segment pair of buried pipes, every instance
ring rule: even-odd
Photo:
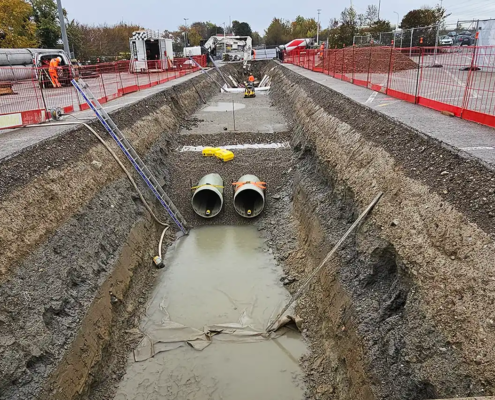
[[[198,183],[198,185],[192,188],[193,192],[191,201],[194,212],[198,215],[204,218],[212,218],[218,215],[221,211],[223,207],[223,203],[224,183],[222,177],[218,174],[214,173],[204,176]],[[234,197],[233,201],[235,211],[241,216],[245,218],[253,218],[259,215],[263,211],[265,204],[265,183],[259,181],[259,178],[253,175],[244,175],[237,182],[233,184],[234,190]]]

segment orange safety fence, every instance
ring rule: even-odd
[[[84,100],[80,97],[72,86],[71,79],[83,78],[100,103],[105,103],[130,93],[145,89],[181,77],[198,70],[197,66],[188,59],[176,59],[172,62],[148,61],[147,67],[140,70],[136,68],[137,62],[133,61],[122,61],[79,66],[65,66],[58,69],[58,78],[61,88],[54,87],[47,68],[22,67],[0,67],[0,129],[7,129],[30,124],[40,123],[50,119],[50,110],[61,109],[63,113],[84,110],[89,108]],[[193,57],[198,64],[205,68],[207,62],[206,55]]]
[[[293,50],[286,56],[284,62],[292,64],[383,93],[393,97],[440,111],[446,111],[464,119],[495,127],[495,46],[468,46],[428,47],[398,48],[378,46],[358,47],[353,46],[348,48],[319,50],[315,49]]]

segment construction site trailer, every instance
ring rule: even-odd
[[[172,39],[161,38],[158,33],[148,30],[142,31],[135,31],[130,41],[131,63],[130,69],[132,73],[161,71],[166,70],[172,67],[173,63],[173,43]]]

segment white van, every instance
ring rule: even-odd
[[[28,48],[20,49],[12,49],[0,48],[0,81],[15,82],[25,80],[30,80],[34,77],[41,83],[47,81],[47,76],[42,75],[47,73],[50,60],[59,56],[62,60],[59,67],[69,67],[67,68],[62,68],[59,73],[59,82],[63,85],[69,85],[75,75],[69,58],[63,50],[57,49],[32,49]],[[46,67],[45,71],[40,70],[41,67]]]

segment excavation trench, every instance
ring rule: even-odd
[[[115,399],[123,400],[143,397],[167,399],[181,398],[198,399],[233,399],[274,398],[301,399],[303,395],[302,379],[298,359],[306,351],[297,329],[288,331],[275,339],[268,340],[261,335],[273,311],[288,299],[288,293],[280,282],[281,271],[255,228],[246,226],[205,226],[194,230],[168,250],[166,261],[167,268],[160,276],[140,325],[140,330],[145,336],[133,353],[125,375],[119,386]]]
[[[253,67],[258,80],[270,74],[271,91],[246,100],[241,93],[218,93],[218,86],[203,75],[136,105],[137,121],[124,113],[114,116],[193,229],[187,237],[177,238],[172,225],[164,237],[165,268],[158,270],[151,263],[163,228],[153,220],[132,187],[107,151],[82,130],[71,132],[71,142],[60,138],[30,149],[0,164],[5,191],[1,195],[0,219],[12,229],[0,237],[7,251],[0,266],[3,272],[0,299],[0,399],[106,400],[111,399],[303,399],[427,399],[494,394],[493,309],[482,304],[492,304],[495,291],[493,226],[486,223],[489,203],[495,204],[493,171],[436,143],[275,63],[256,63]],[[317,276],[291,313],[302,319],[300,330],[288,328],[267,339],[264,328],[379,191],[385,193],[378,205]],[[230,149],[236,156],[229,162],[201,155],[204,147]],[[138,184],[160,220],[167,217],[145,187]],[[223,67],[224,74],[241,82],[243,69],[230,65]],[[463,175],[479,182],[475,193],[458,178]],[[479,196],[487,200],[475,208],[467,206]],[[256,180],[256,191],[238,192]],[[64,149],[73,159],[60,158]],[[212,173],[219,179],[201,180]]]

